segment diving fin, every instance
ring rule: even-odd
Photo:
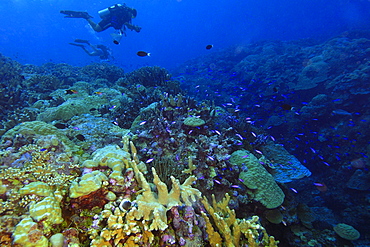
[[[83,18],[85,19],[94,18],[87,13],[88,12],[77,11],[65,10],[61,10],[60,12],[61,14],[65,14],[64,18]]]
[[[84,45],[80,44],[70,43],[68,44],[72,45],[84,48]]]
[[[89,41],[87,40],[79,39],[75,39],[74,43],[75,42],[78,43],[82,43],[89,44]]]

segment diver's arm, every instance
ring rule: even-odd
[[[136,32],[140,32],[141,28],[141,27],[134,25],[130,24],[132,23],[127,22],[123,24],[126,26],[127,26],[127,28],[131,30],[135,30]]]

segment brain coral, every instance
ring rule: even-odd
[[[360,234],[356,229],[349,225],[342,223],[341,223],[334,226],[334,231],[341,237],[348,240],[357,240],[360,236]]]

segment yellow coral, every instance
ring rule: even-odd
[[[127,152],[131,148],[131,158],[129,161],[125,155],[124,160],[126,168],[134,170],[136,180],[141,190],[137,192],[137,196],[135,200],[132,204],[133,206],[127,210],[120,206],[116,207],[112,210],[112,202],[105,205],[105,210],[101,211],[101,216],[107,219],[107,225],[100,233],[97,237],[95,233],[90,236],[94,239],[91,246],[101,246],[108,242],[113,240],[114,246],[142,246],[142,243],[152,243],[154,240],[153,230],[163,231],[168,228],[167,216],[166,215],[168,210],[175,206],[184,205],[189,206],[201,196],[201,192],[191,186],[196,179],[194,176],[191,176],[182,184],[171,175],[172,187],[171,191],[168,191],[167,185],[161,181],[155,169],[152,167],[153,178],[153,182],[156,187],[156,193],[151,187],[144,175],[145,170],[138,167],[144,164],[138,160],[135,147],[132,142],[129,142],[128,138],[124,136],[123,140],[124,148],[118,152]]]
[[[206,230],[208,234],[208,240],[212,247],[225,246],[230,247],[241,246],[240,241],[247,241],[249,247],[265,246],[272,247],[277,246],[278,241],[275,241],[274,237],[268,235],[264,228],[260,225],[258,216],[254,216],[249,220],[236,218],[235,211],[230,209],[228,205],[230,197],[227,193],[221,202],[216,202],[214,195],[212,195],[212,206],[209,204],[207,199],[203,197],[202,201],[207,211],[212,218],[216,227],[209,223],[211,222],[208,217],[204,212],[202,214],[206,221]],[[259,236],[262,236],[262,241],[259,241]]]
[[[196,197],[201,197],[201,192],[190,185],[197,179],[193,176],[190,176],[181,186],[178,180],[171,176],[172,184],[172,188],[169,193],[167,187],[159,178],[154,168],[152,168],[153,178],[154,176],[153,183],[157,186],[158,194],[151,190],[150,186],[144,176],[137,167],[135,162],[132,161],[131,164],[135,172],[135,175],[139,183],[142,188],[141,193],[136,199],[138,205],[138,209],[135,219],[139,219],[143,218],[146,222],[154,218],[149,230],[165,230],[167,227],[167,220],[166,213],[171,207],[184,204],[187,205],[191,205],[196,199]]]
[[[84,175],[78,180],[80,181],[73,181],[70,188],[70,196],[71,198],[75,198],[86,195],[90,194],[92,192],[96,191],[100,189],[102,185],[102,182],[108,180],[108,179],[102,172],[98,171],[95,171],[91,172]]]
[[[30,215],[34,220],[38,222],[42,220],[44,225],[47,224],[60,224],[63,222],[62,213],[59,203],[54,197],[45,197],[44,199],[39,202],[30,204],[30,207],[29,212],[30,210]]]
[[[47,247],[49,243],[46,237],[45,237],[40,229],[38,229],[37,223],[33,222],[33,220],[29,217],[27,217],[18,223],[13,234],[14,243],[24,247]]]

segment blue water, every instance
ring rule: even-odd
[[[288,40],[305,38],[326,39],[351,29],[361,29],[369,26],[370,16],[369,11],[370,2],[358,0],[336,0],[324,1],[318,0],[286,1],[214,0],[156,0],[126,1],[127,5],[137,9],[138,15],[132,23],[143,27],[141,32],[128,31],[120,45],[113,45],[110,35],[114,30],[110,29],[100,33],[94,32],[84,19],[66,19],[58,12],[63,9],[85,11],[92,15],[97,23],[100,19],[97,12],[102,9],[117,3],[116,1],[66,0],[2,0],[0,4],[1,35],[0,42],[0,52],[24,64],[29,63],[39,65],[47,62],[66,63],[77,66],[82,66],[100,59],[87,56],[82,50],[67,44],[77,38],[90,40],[94,44],[100,43],[108,46],[112,49],[115,60],[111,62],[122,67],[127,71],[146,65],[156,65],[165,67],[169,69],[177,66],[187,60],[210,52],[203,48],[208,44],[213,44],[216,51],[235,44],[243,44],[258,40]],[[150,52],[152,56],[142,58],[135,54],[140,50]]]

